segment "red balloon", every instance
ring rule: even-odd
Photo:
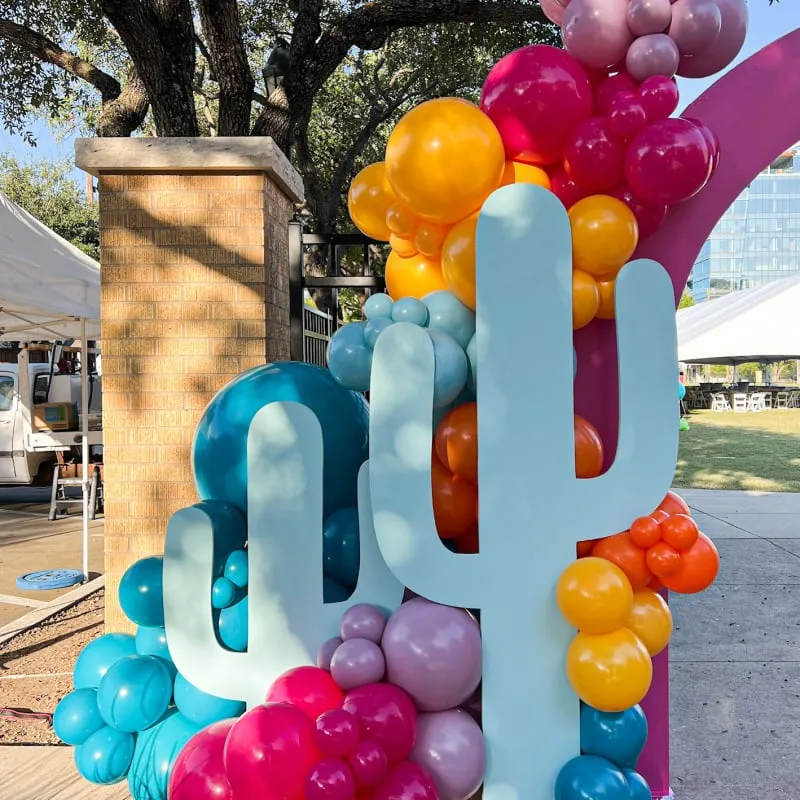
[[[305,800],[352,800],[355,796],[356,787],[353,775],[347,763],[338,758],[327,758],[315,765],[307,779],[306,785]]]
[[[168,800],[233,800],[232,791],[226,775],[223,754],[226,737],[237,720],[227,719],[210,725],[193,736],[181,750],[174,764],[169,778],[168,793]]]
[[[588,193],[578,187],[574,180],[569,176],[562,167],[550,173],[551,183],[551,190],[559,199],[568,211],[575,203],[587,197]]]
[[[642,201],[649,203],[672,205],[685,201],[699,192],[710,178],[711,155],[703,133],[689,121],[678,118],[671,118],[655,122],[639,134],[631,143],[626,154],[625,171],[627,182],[635,196]]]
[[[339,708],[344,698],[344,694],[328,671],[316,667],[302,666],[288,671],[275,680],[267,693],[266,703],[288,703],[300,709],[313,721],[326,711]]]
[[[627,184],[623,184],[610,191],[608,194],[624,202],[635,215],[639,231],[639,242],[651,235],[662,226],[668,213],[668,206],[661,204],[650,204],[644,203],[634,196]]]
[[[409,761],[405,761],[392,768],[385,778],[376,788],[372,796],[372,800],[438,800],[439,796],[433,779],[425,769],[415,763]]]
[[[640,99],[635,94],[625,92],[617,95],[613,101],[608,116],[606,127],[609,136],[613,139],[623,142],[629,141],[647,126],[648,119],[646,111]]]
[[[554,163],[560,159],[567,136],[582,122],[591,116],[593,103],[592,90],[587,74],[579,62],[561,49],[545,45],[531,45],[517,50],[505,56],[490,71],[482,90],[480,107],[494,122],[502,137],[508,159],[543,165]]]
[[[655,121],[669,117],[677,108],[679,101],[679,93],[677,84],[674,80],[661,75],[657,75],[646,79],[639,88],[639,97],[650,121]]]
[[[567,140],[564,150],[564,165],[567,173],[579,187],[590,193],[601,193],[615,186],[622,180],[625,154],[625,149],[622,143],[609,137],[606,127],[606,119],[602,117],[594,117],[581,124]]]
[[[612,76],[608,77],[597,86],[595,97],[596,112],[600,115],[606,115],[610,112],[613,102],[618,95],[622,93],[633,93],[637,91],[638,85],[627,72],[623,71]]]
[[[315,745],[312,722],[300,709],[286,703],[273,703],[254,707],[236,721],[229,732],[224,749],[224,763],[230,785],[236,798],[258,798],[262,800],[303,800],[307,777],[321,756]]]

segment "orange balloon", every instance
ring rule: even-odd
[[[444,241],[449,231],[448,227],[438,225],[428,222],[422,222],[417,229],[414,236],[414,241],[419,252],[429,257],[436,257],[440,255]]]
[[[593,195],[577,202],[570,208],[568,213],[572,227],[573,267],[598,276],[615,275],[633,254],[638,243],[638,226],[633,212],[621,201],[607,195]]]
[[[393,251],[402,258],[410,258],[416,255],[419,251],[414,241],[400,237],[395,234],[390,234],[389,243]]]
[[[600,299],[597,316],[602,319],[615,319],[615,276],[605,276],[601,279],[598,279],[597,283]]]
[[[440,538],[445,539],[457,538],[466,534],[477,522],[475,515],[477,494],[477,488],[475,484],[454,475],[434,457],[432,463],[432,491],[435,522]]]
[[[662,501],[657,510],[666,512],[670,516],[674,514],[683,514],[691,517],[690,509],[686,501],[674,492],[670,490]]]
[[[696,542],[699,534],[699,529],[696,522],[689,516],[682,514],[675,514],[666,520],[661,524],[661,528],[663,541],[679,551],[685,551],[690,549]]]
[[[598,432],[594,426],[581,416],[575,414],[574,419],[576,478],[594,478],[601,474],[604,456],[604,448]]]
[[[510,160],[505,163],[505,167],[500,185],[503,186],[523,183],[537,185],[541,186],[547,190],[551,190],[551,181],[547,172],[539,167],[534,166],[530,164]]]
[[[478,215],[473,215],[455,225],[447,235],[442,248],[441,267],[446,287],[465,305],[472,310],[476,310],[476,279],[475,272],[476,250],[476,234]]]
[[[409,258],[402,258],[396,252],[392,251],[387,260],[385,271],[385,279],[388,292],[394,301],[406,297],[413,297],[420,299],[431,292],[446,289],[438,260],[430,259],[420,254]]]
[[[435,435],[436,452],[443,465],[451,472],[464,479],[474,482],[478,480],[478,467],[477,406],[474,401],[457,406],[447,413],[440,422]]]
[[[635,520],[632,524],[630,530],[631,538],[637,546],[646,549],[654,545],[661,540],[661,529],[659,523],[651,517],[642,517]]]
[[[575,269],[572,274],[572,303],[573,329],[577,330],[586,326],[594,319],[598,312],[600,305],[600,294],[597,283],[592,276],[585,272]]]
[[[576,548],[577,558],[584,558],[592,555],[593,550],[596,540],[588,540],[584,541],[578,541]]]
[[[389,138],[386,149],[386,175],[395,195],[417,214],[428,221],[444,224],[456,222],[479,209],[484,201],[499,185],[505,164],[504,148],[499,132],[490,118],[475,105],[460,98],[438,98],[420,104],[405,114],[396,125]]]
[[[629,532],[622,532],[598,541],[595,545],[593,552],[593,556],[607,559],[622,569],[627,576],[635,592],[645,588],[653,576],[646,563],[646,551],[635,544],[632,539]]]
[[[654,519],[660,524],[664,521],[670,517],[669,513],[662,509],[660,509],[653,512],[650,516]]]
[[[646,552],[646,564],[648,568],[653,574],[662,579],[675,574],[680,569],[681,563],[681,557],[680,553],[668,544],[664,542],[658,542],[649,548]]]
[[[378,162],[364,168],[354,178],[349,188],[347,200],[349,214],[353,222],[365,236],[381,241],[388,241],[390,233],[386,220],[388,208],[394,203],[395,199],[386,177],[385,162]]]
[[[470,528],[467,533],[461,536],[457,537],[454,541],[456,545],[458,552],[464,554],[474,554],[479,552],[479,532],[477,523]]]
[[[386,225],[389,231],[403,238],[411,238],[420,224],[420,221],[412,211],[400,203],[394,202],[388,209],[386,213]]]
[[[654,576],[648,584],[648,588],[652,590],[657,592],[664,588],[664,585],[658,577]]]
[[[691,548],[681,554],[681,568],[673,575],[661,578],[664,585],[670,590],[678,593],[689,594],[701,592],[713,583],[718,573],[720,563],[719,554],[713,542],[703,533],[699,533],[697,541]]]

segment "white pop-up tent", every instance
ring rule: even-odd
[[[800,358],[800,324],[797,319],[800,306],[800,276],[775,281],[759,288],[740,291],[678,311],[677,318],[678,352],[679,361],[689,364],[710,364],[733,365],[750,362],[774,362]]]
[[[81,344],[81,421],[83,512],[83,578],[88,581],[88,530],[89,426],[87,358],[87,339],[99,339],[100,281],[100,265],[33,217],[0,192],[0,339],[15,341],[58,341],[79,339]]]

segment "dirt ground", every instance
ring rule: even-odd
[[[61,612],[30,631],[26,631],[0,647],[0,745],[59,744],[48,719],[12,717],[2,710],[9,709],[20,712],[43,712],[51,715],[61,698],[72,690],[72,668],[79,653],[85,645],[103,633],[104,590],[100,590],[74,606]]]

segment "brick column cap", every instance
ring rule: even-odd
[[[78,167],[96,177],[105,174],[215,174],[263,173],[270,176],[292,202],[299,203],[305,198],[302,178],[272,139],[267,137],[243,137],[163,138],[146,137],[110,138],[82,138],[75,141],[75,160]]]

